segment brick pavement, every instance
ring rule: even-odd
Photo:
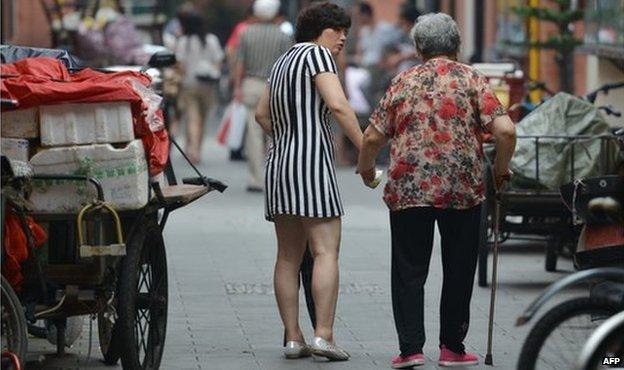
[[[272,225],[263,219],[263,196],[244,192],[247,168],[244,163],[227,161],[225,151],[212,143],[208,146],[202,170],[208,175],[225,181],[230,187],[225,194],[212,194],[186,208],[176,211],[169,220],[165,235],[168,253],[170,299],[168,329],[162,369],[263,369],[268,370],[291,369],[387,369],[390,358],[398,351],[390,302],[389,222],[386,209],[381,200],[381,188],[373,191],[362,186],[352,169],[340,169],[339,178],[346,214],[343,221],[343,239],[341,249],[341,288],[335,329],[337,342],[351,352],[352,360],[341,363],[326,363],[310,359],[285,361],[281,356],[282,330],[272,291],[272,271],[275,255],[275,240]],[[496,317],[494,355],[495,368],[514,369],[519,350],[528,328],[514,328],[515,317],[549,283],[561,277],[563,273],[545,273],[542,245],[528,245],[517,242],[505,246],[500,258],[500,281]],[[85,329],[80,339],[62,360],[49,355],[54,348],[40,340],[32,340],[28,369],[113,368],[102,365],[95,331],[91,358],[87,359],[89,327],[85,319]],[[437,236],[426,291],[426,327],[428,340],[424,350],[428,363],[423,369],[436,369],[438,324],[437,317],[441,276],[439,241]],[[471,327],[467,341],[468,349],[484,356],[486,349],[489,291],[476,286],[473,298]],[[302,297],[301,318],[306,338],[312,338]],[[571,271],[571,262],[560,260],[560,271]],[[178,177],[190,172],[178,169]]]

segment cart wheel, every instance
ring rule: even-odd
[[[127,243],[127,254],[122,263],[119,279],[120,285],[120,290],[118,298],[119,314],[118,327],[122,345],[121,353],[121,360],[124,369],[159,369],[165,342],[168,298],[167,269],[165,248],[161,230],[158,224],[152,219],[139,219],[137,228]]]
[[[101,352],[104,358],[104,363],[107,365],[116,365],[120,357],[120,339],[117,333],[118,331],[117,325],[112,323],[110,320],[104,317],[104,312],[100,312],[97,319],[98,329],[98,335]]]
[[[25,315],[21,303],[7,280],[2,275],[1,280],[1,336],[2,354],[6,351],[17,355],[23,369],[28,346],[27,335],[27,327]]]
[[[558,250],[558,240],[550,239],[547,243],[546,247],[545,266],[545,270],[549,272],[555,272],[556,270],[557,260],[559,251]]]
[[[489,226],[488,203],[486,199],[482,204],[480,219],[479,240],[478,273],[478,285],[481,287],[487,287],[488,283],[487,278],[487,274],[488,268],[487,268],[489,249],[490,251],[490,246],[488,242],[488,232]]]

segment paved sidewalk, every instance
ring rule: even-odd
[[[272,225],[263,219],[263,195],[245,192],[247,168],[245,163],[227,161],[225,150],[210,142],[201,168],[209,176],[223,180],[231,186],[224,194],[212,193],[201,200],[174,213],[167,226],[165,236],[168,253],[170,292],[168,331],[162,369],[359,369],[388,369],[391,356],[398,352],[390,301],[390,274],[389,223],[386,209],[381,200],[381,188],[373,191],[362,186],[352,169],[341,169],[338,174],[346,215],[343,220],[343,239],[341,249],[341,288],[335,329],[337,342],[351,352],[352,360],[341,363],[325,363],[312,360],[284,360],[281,356],[282,329],[272,289],[272,271],[276,248]],[[494,363],[498,369],[513,369],[528,328],[514,328],[515,318],[545,286],[561,277],[563,273],[545,273],[542,245],[516,243],[506,243],[500,258],[498,297],[494,338]],[[29,369],[110,368],[102,365],[94,326],[92,356],[87,358],[89,332],[88,319],[80,339],[62,360],[49,355],[55,349],[40,340],[32,340]],[[424,349],[428,362],[424,369],[437,369],[438,306],[441,284],[441,268],[438,237],[426,289],[426,325],[428,341]],[[467,340],[468,350],[479,353],[482,362],[486,349],[489,301],[489,290],[475,286],[470,333]],[[301,320],[307,339],[312,337],[302,295]],[[560,260],[560,271],[572,270],[570,261]],[[191,175],[187,170],[178,169],[178,176]]]

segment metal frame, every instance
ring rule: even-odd
[[[546,254],[558,253],[562,242],[566,236],[574,240],[574,227],[572,215],[561,199],[560,191],[543,188],[527,189],[510,188],[501,190],[499,194],[501,210],[500,219],[500,232],[524,235],[537,235],[546,236],[547,245]],[[571,145],[570,155],[570,182],[576,180],[575,157],[575,145],[580,145],[584,142],[596,140],[601,140],[601,158],[599,165],[599,172],[604,173],[610,164],[608,157],[603,155],[604,151],[610,152],[612,144],[617,147],[617,136],[608,134],[594,136],[588,135],[518,135],[518,140],[529,140],[533,141],[536,156],[535,161],[535,181],[539,184],[540,176],[540,144],[547,140],[562,140],[564,145]],[[479,269],[479,286],[487,286],[487,258],[492,244],[485,235],[481,240],[485,244],[480,246]],[[487,165],[486,178],[487,197],[484,207],[488,207],[488,215],[494,217],[491,211],[494,205],[492,180],[489,171],[493,164],[493,159],[485,152],[485,157]],[[522,223],[513,223],[506,220],[506,216],[522,216]],[[488,216],[484,215],[481,220],[487,224],[481,226],[486,233],[492,224],[488,220]],[[509,239],[528,239],[524,236],[512,235]],[[540,217],[549,220],[548,222],[531,222]]]

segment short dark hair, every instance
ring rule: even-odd
[[[351,18],[341,6],[327,2],[314,3],[305,8],[299,13],[296,26],[295,39],[296,43],[307,42],[317,39],[325,29],[346,30],[351,27]]]
[[[367,2],[363,2],[359,4],[359,13],[364,15],[373,16],[373,9],[370,4],[367,3]]]

